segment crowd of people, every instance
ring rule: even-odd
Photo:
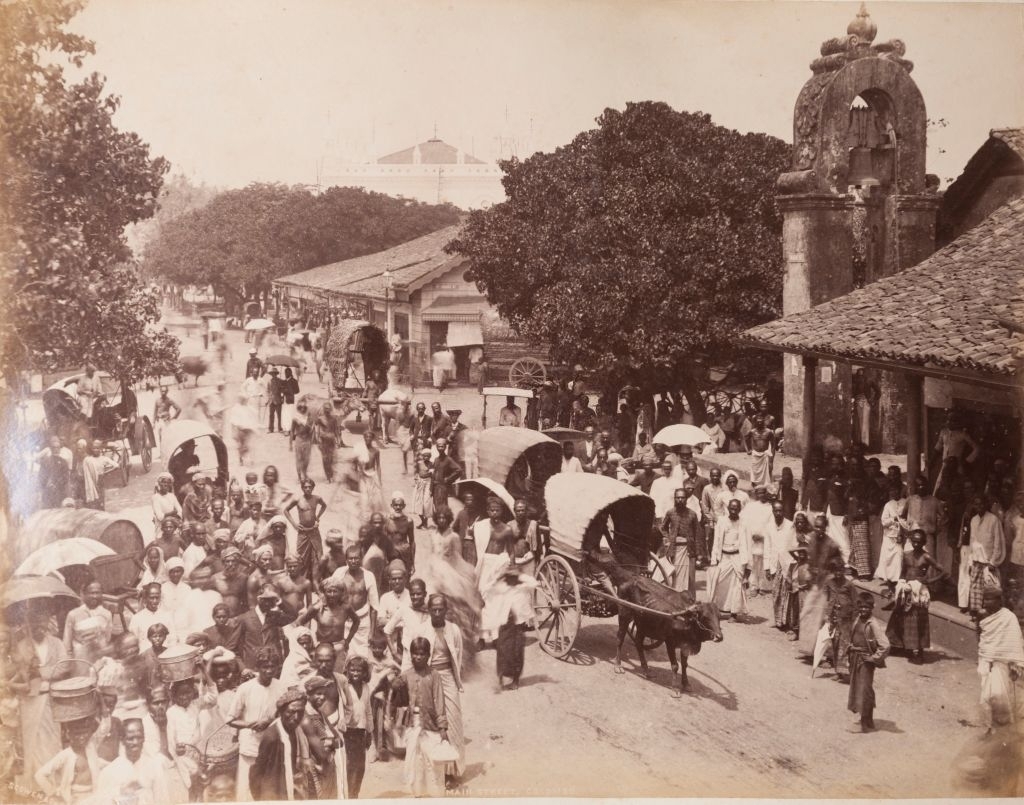
[[[114,606],[98,580],[87,581],[58,635],[56,613],[44,602],[29,610],[22,634],[0,633],[9,692],[2,724],[19,723],[19,785],[69,803],[107,802],[132,794],[141,803],[358,797],[367,768],[404,755],[403,776],[411,794],[436,794],[458,787],[466,766],[462,709],[463,675],[477,664],[476,653],[493,644],[498,690],[516,690],[523,672],[526,634],[533,624],[534,572],[546,549],[541,512],[521,498],[511,510],[498,498],[463,489],[457,514],[450,507],[458,480],[476,475],[472,432],[438,402],[378,404],[381,383],[371,376],[357,404],[345,394],[311,406],[288,375],[281,379],[253,355],[246,378],[270,389],[267,424],[248,426],[287,434],[300,490],[283,486],[275,465],[234,478],[225,487],[193,465],[186,449],[158,479],[152,500],[154,530],[143,557],[136,612]],[[1017,702],[1024,650],[1014,609],[1024,572],[1021,499],[1008,465],[994,461],[979,478],[975,446],[952,425],[941,442],[941,471],[933,484],[919,474],[908,487],[899,467],[886,468],[855,444],[844,452],[819,450],[805,468],[799,489],[789,467],[773,472],[780,435],[767,412],[754,412],[737,445],[705,425],[708,443],[671,449],[652,437],[673,415],[657,406],[608,412],[571,387],[545,386],[524,414],[511,398],[498,416],[501,426],[566,424],[583,432],[582,443],[563,442],[560,471],[601,474],[637,488],[654,499],[661,571],[671,587],[697,596],[697,573],[705,574],[705,597],[735,621],[745,621],[751,597],[770,600],[771,625],[850,687],[848,703],[864,731],[874,730],[874,674],[896,650],[915,663],[927,661],[930,597],[948,577],[956,580],[959,606],[979,623],[983,699],[993,725],[1024,719]],[[77,445],[73,455],[56,439],[39,461],[43,506],[67,505],[68,498],[102,509],[102,445]],[[95,709],[58,719],[46,691],[75,673],[68,659],[88,663],[96,680]],[[349,490],[360,520],[344,530],[320,528],[327,506],[309,472],[314,446],[320,451],[325,479]],[[701,472],[693,453],[738,448],[750,455],[750,493],[735,472]],[[379,450],[396,443],[413,487],[411,506],[399,491],[384,499]],[[887,627],[873,617],[874,597],[852,582],[880,580],[891,613]],[[180,416],[179,407],[163,389],[155,413],[158,424]],[[943,568],[935,555],[941,538],[956,546],[954,568]],[[251,458],[247,437],[236,436],[242,462]],[[342,425],[357,406],[363,429]],[[242,418],[212,404],[235,430]],[[339,476],[338,449],[354,447]],[[239,405],[257,406],[251,393]]]

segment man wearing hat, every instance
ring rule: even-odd
[[[246,364],[244,377],[247,378],[253,375],[254,370],[257,372],[256,377],[260,377],[264,372],[264,364],[257,356],[257,351],[254,347],[249,350],[249,356]]]
[[[239,643],[242,665],[247,668],[252,669],[256,668],[259,653],[264,649],[270,649],[276,652],[279,657],[283,657],[287,651],[286,643],[281,627],[291,624],[297,616],[297,612],[281,600],[279,593],[273,585],[265,583],[257,594],[256,607],[242,614],[237,621],[240,628]]]
[[[249,772],[249,787],[253,799],[257,801],[281,801],[319,799],[319,788],[310,752],[309,742],[305,733],[299,726],[305,714],[306,696],[304,689],[293,687],[283,692],[276,700],[277,717],[263,733],[260,739],[256,758]]]
[[[284,399],[284,383],[279,377],[280,373],[276,366],[271,366],[268,371],[269,377],[268,389],[269,411],[268,433],[275,433],[275,418],[276,416],[277,432],[283,432],[281,417]]]
[[[228,546],[222,551],[221,558],[223,569],[219,572],[214,574],[211,580],[212,589],[218,592],[232,617],[237,615],[249,608],[247,592],[247,577],[242,570],[242,553],[236,546]]]
[[[112,613],[102,603],[103,589],[99,582],[93,581],[86,584],[81,591],[82,605],[70,611],[67,615],[63,637],[63,644],[69,657],[93,662],[109,648],[113,629]]]

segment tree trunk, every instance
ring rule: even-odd
[[[686,400],[693,419],[693,424],[698,427],[704,424],[707,418],[707,413],[703,398],[700,392],[699,386],[694,377],[689,372],[684,372],[679,375],[680,388]]]

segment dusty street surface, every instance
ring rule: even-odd
[[[707,645],[690,663],[690,693],[679,700],[670,697],[672,679],[664,647],[648,654],[653,678],[641,678],[635,650],[628,640],[624,675],[613,674],[616,620],[585,618],[572,654],[563,662],[543,655],[530,635],[521,690],[496,693],[493,650],[482,651],[467,682],[463,707],[468,745],[464,794],[475,796],[619,796],[912,797],[950,795],[950,762],[963,743],[979,730],[978,679],[973,664],[933,646],[933,663],[917,667],[896,656],[876,676],[878,732],[861,735],[846,707],[848,689],[827,670],[810,679],[810,666],[799,659],[795,646],[769,625],[770,601],[764,597],[753,599],[748,624],[723,623],[724,643]],[[144,519],[156,472],[164,466],[158,458],[149,475],[139,475],[136,465],[129,488],[110,490],[107,510],[125,509]],[[259,468],[274,462],[288,487],[298,489],[286,436],[261,433],[253,445]],[[362,796],[406,796],[400,760],[369,765]],[[341,491],[324,483],[319,454],[314,450],[311,473],[329,507],[323,523],[326,529],[347,522]],[[384,493],[400,488],[411,496],[411,477],[401,475],[401,454],[393,446],[383,451]],[[466,424],[479,426],[479,398],[473,390],[455,390],[440,396],[445,408],[461,407]],[[302,379],[303,391],[322,390],[313,372]],[[185,407],[194,393],[189,389],[171,392]],[[232,342],[235,362],[245,360],[244,345]],[[420,390],[415,399],[430,402],[438,397],[430,390]],[[236,389],[240,370],[228,372]]]

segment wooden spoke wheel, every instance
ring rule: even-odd
[[[582,617],[579,585],[573,569],[563,557],[551,553],[543,559],[537,570],[538,588],[535,592],[534,601],[535,617],[541,649],[553,657],[563,658],[570,652],[578,632]]]
[[[114,443],[111,448],[112,457],[119,465],[118,469],[123,487],[128,486],[130,478],[131,448],[127,440],[124,440],[119,443]]]
[[[509,369],[509,381],[512,386],[522,388],[532,388],[540,386],[547,378],[544,364],[536,358],[528,357],[516,360]]]
[[[669,586],[669,580],[661,563],[658,559],[655,554],[651,553],[647,571],[642,574],[665,586]],[[663,641],[652,638],[645,637],[642,643],[643,649],[646,651],[655,649],[662,645]],[[635,642],[636,632],[635,622],[631,622],[628,628],[628,634]]]
[[[153,453],[153,446],[155,443],[155,439],[148,421],[144,421],[136,430],[136,436],[137,452],[141,460],[143,474],[148,473],[152,467]]]

